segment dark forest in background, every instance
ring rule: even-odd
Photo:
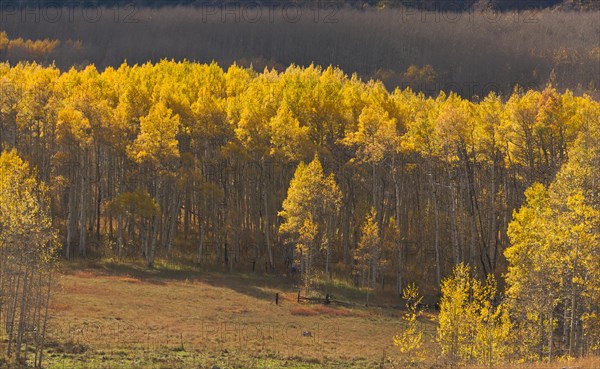
[[[94,64],[101,69],[127,62],[132,64],[167,59],[216,62],[225,67],[235,63],[261,70],[267,67],[283,70],[291,64],[306,66],[313,64],[338,66],[349,73],[357,73],[362,79],[381,79],[389,89],[399,86],[435,95],[441,90],[457,92],[464,97],[486,96],[491,90],[507,96],[517,85],[541,90],[549,81],[560,90],[568,88],[578,93],[594,93],[600,83],[599,12],[537,10],[498,12],[487,9],[462,12],[433,12],[402,8],[379,10],[340,9],[327,5],[315,7],[253,6],[223,7],[168,7],[152,8],[127,5],[110,8],[41,8],[28,10],[5,6],[0,29],[6,32],[4,41],[0,43],[0,58],[15,63],[21,60],[33,60],[47,65],[53,63],[62,70]]]

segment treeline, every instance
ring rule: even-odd
[[[61,70],[93,64],[101,70],[108,66],[117,67],[125,60],[132,64],[171,58],[209,63],[214,60],[225,68],[235,63],[260,70],[265,67],[283,69],[292,64],[308,67],[311,63],[337,66],[349,73],[357,73],[364,79],[381,79],[390,90],[409,87],[433,97],[440,91],[455,92],[466,98],[483,97],[493,91],[508,97],[516,84],[540,90],[550,81],[560,92],[568,88],[579,93],[594,93],[600,85],[600,48],[597,42],[597,12],[555,12],[551,11],[497,12],[483,9],[461,13],[423,11],[405,8],[378,10],[337,9],[326,4],[319,7],[292,8],[288,7],[259,7],[253,4],[231,8],[180,7],[142,8],[130,6],[88,9],[72,8],[39,8],[27,10],[8,8],[3,12],[2,27],[9,39],[40,42],[51,35],[58,44],[43,55],[21,52],[22,48],[0,53],[0,57],[12,63],[27,60],[50,65],[53,61]]]
[[[394,281],[399,292],[407,280],[418,282],[428,294],[436,294],[442,278],[462,260],[486,274],[506,271],[503,252],[509,244],[507,229],[514,209],[522,204],[524,190],[537,181],[548,185],[569,156],[569,149],[580,133],[599,123],[600,105],[590,97],[558,93],[551,86],[542,91],[515,91],[507,100],[491,94],[477,103],[442,93],[434,99],[399,88],[391,93],[379,82],[364,82],[335,68],[290,67],[283,72],[267,70],[261,73],[234,65],[224,72],[217,64],[164,62],[107,69],[101,73],[93,67],[61,73],[58,69],[31,64],[1,65],[0,140],[3,150],[17,149],[50,187],[52,217],[60,232],[63,257],[90,256],[143,257],[151,267],[157,257],[177,257],[200,263],[218,263],[234,270],[284,270],[298,260],[296,245],[300,233],[309,235],[312,249],[311,264],[319,274],[326,266],[348,278],[353,272],[358,283]],[[293,192],[290,183],[300,162],[315,162],[297,176],[322,180],[320,195],[333,194],[322,201],[306,190],[306,180],[298,180]],[[369,213],[375,225],[377,250],[369,248],[374,242],[361,241],[361,230]],[[306,234],[309,224],[325,225]],[[309,209],[311,217],[293,209]],[[368,260],[368,268],[362,268],[361,260]]]

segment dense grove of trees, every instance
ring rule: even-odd
[[[337,9],[326,2],[314,7],[260,7],[255,3],[242,3],[231,8],[187,7],[171,7],[149,8],[129,6],[87,9],[67,7],[17,9],[9,2],[2,10],[2,30],[8,35],[0,38],[0,58],[14,63],[24,60],[35,61],[48,65],[53,62],[62,69],[93,64],[100,70],[108,66],[117,67],[125,60],[132,64],[171,58],[209,63],[214,60],[225,68],[235,63],[261,70],[266,66],[283,69],[292,64],[307,66],[312,64],[337,66],[349,73],[357,73],[364,79],[381,79],[389,89],[410,87],[434,97],[440,91],[453,91],[466,98],[486,96],[490,91],[509,96],[516,84],[539,90],[550,81],[560,92],[567,88],[579,93],[596,91],[600,83],[600,48],[598,44],[598,12],[571,12],[530,10],[522,12],[498,12],[484,8],[461,13],[424,11],[401,8],[378,10]]]
[[[473,102],[454,94],[429,97],[407,89],[388,91],[381,82],[360,80],[335,68],[290,66],[282,72],[266,69],[262,72],[234,65],[223,71],[218,65],[163,61],[99,71],[93,66],[65,71],[33,64],[0,64],[0,293],[0,315],[8,340],[0,346],[10,358],[20,361],[31,351],[38,366],[41,362],[53,251],[57,247],[64,258],[83,257],[143,258],[151,269],[158,258],[169,258],[201,266],[220,265],[223,269],[298,274],[308,291],[318,277],[327,284],[332,277],[352,279],[369,294],[390,285],[407,300],[407,329],[393,339],[412,366],[423,359],[423,334],[417,322],[421,301],[416,285],[429,297],[441,296],[438,335],[442,355],[453,364],[500,362],[586,355],[600,350],[600,203],[599,198],[600,148],[600,103],[587,95],[561,94],[550,85],[541,91],[516,89],[507,99],[491,94]]]
[[[292,66],[283,72],[268,70],[260,73],[234,65],[224,72],[218,65],[163,61],[156,64],[110,68],[101,73],[93,67],[61,73],[58,69],[34,64],[0,65],[0,140],[3,151],[14,149],[36,169],[40,179],[49,185],[53,221],[59,228],[63,255],[68,258],[90,256],[143,257],[151,267],[157,257],[183,257],[200,264],[217,263],[234,270],[283,270],[302,260],[302,270],[353,275],[357,284],[394,283],[399,293],[408,280],[418,282],[427,294],[437,294],[443,278],[457,264],[464,261],[483,274],[498,274],[507,269],[503,254],[509,243],[507,231],[513,210],[522,204],[525,190],[536,182],[548,185],[569,157],[569,150],[580,134],[599,124],[600,104],[589,97],[557,92],[551,86],[542,91],[517,91],[506,100],[492,94],[475,103],[444,92],[434,99],[406,90],[387,91],[380,82],[364,82],[337,69]],[[573,199],[575,218],[581,201]]]
[[[27,1],[5,6],[0,41],[0,64],[0,324],[0,367],[7,360],[41,366],[54,257],[143,259],[150,269],[161,257],[203,268],[285,274],[311,293],[323,282],[326,295],[332,278],[345,279],[366,290],[366,305],[374,292],[391,289],[406,301],[405,330],[393,338],[410,367],[425,359],[425,335],[418,320],[423,304],[439,303],[437,339],[440,355],[452,365],[501,363],[600,354],[600,105],[597,87],[600,82],[597,13],[494,13],[489,8],[512,8],[511,0],[491,3],[462,1],[445,5],[479,9],[464,13],[427,12],[404,8],[383,11],[342,9],[343,0],[305,8],[298,20],[290,21],[288,13],[263,13],[255,23],[241,1],[221,7],[163,7],[159,1],[143,1],[161,8],[100,8],[97,21],[71,8],[53,23],[44,7],[22,13]],[[349,1],[354,7],[387,8],[400,4],[429,10],[440,1]],[[206,64],[160,60],[163,56],[219,61]],[[339,67],[318,68],[312,62],[339,65],[356,74],[346,75]]]
[[[531,337],[522,356],[551,359],[555,355],[577,356],[591,349],[599,350],[600,345],[600,176],[598,170],[600,163],[599,127],[598,123],[585,127],[569,152],[569,161],[563,165],[550,185],[535,184],[526,191],[526,204],[516,213],[507,231],[512,243],[506,251],[509,267],[507,275],[507,294],[512,300],[513,309],[518,320],[518,329]]]
[[[489,273],[485,279],[477,276],[470,265],[458,263],[450,276],[442,281],[441,292],[440,313],[438,317],[438,339],[443,357],[453,364],[479,363],[492,367],[495,363],[543,360],[551,361],[556,357],[576,357],[600,352],[600,188],[599,184],[600,148],[598,141],[600,115],[596,112],[596,118],[580,126],[576,139],[568,147],[568,160],[561,166],[553,180],[548,185],[536,182],[525,191],[525,204],[513,213],[513,218],[508,227],[509,245],[504,251],[509,267],[503,276],[504,288],[499,290],[496,277]],[[405,316],[409,327],[394,340],[403,354],[418,353],[422,346],[420,338],[422,331],[414,324],[415,302],[421,301],[413,286],[408,286],[404,292],[409,313]],[[565,124],[565,117],[555,116],[554,124]],[[407,357],[407,363],[417,356]]]

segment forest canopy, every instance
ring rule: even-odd
[[[0,65],[1,97],[1,150],[16,149],[50,186],[52,217],[62,236],[62,252],[66,257],[94,255],[142,256],[152,266],[157,255],[180,255],[200,263],[222,263],[233,269],[247,260],[275,269],[294,261],[294,245],[279,231],[292,208],[284,203],[297,166],[315,160],[340,202],[324,214],[323,202],[316,202],[309,218],[298,223],[293,233],[308,225],[321,223],[313,264],[341,263],[351,270],[367,214],[377,224],[383,249],[369,252],[373,281],[387,276],[397,281],[398,293],[406,280],[418,281],[428,293],[436,294],[443,277],[462,260],[486,274],[507,270],[503,253],[510,243],[507,232],[513,211],[523,204],[525,190],[536,182],[549,185],[570,156],[570,151],[581,135],[598,125],[600,104],[589,96],[558,92],[551,85],[540,91],[516,89],[508,99],[491,94],[476,103],[445,92],[434,98],[400,89],[389,92],[380,81],[362,81],[335,68],[289,66],[285,71],[267,70],[260,72],[234,65],[225,71],[216,64],[162,61],[155,64],[111,66],[100,73],[94,66],[64,72],[35,64]]]
[[[487,363],[588,355],[600,347],[598,323],[600,253],[599,157],[600,103],[587,94],[559,93],[551,84],[540,90],[516,88],[507,98],[491,93],[476,101],[441,92],[434,98],[407,88],[390,91],[378,80],[364,81],[337,68],[291,66],[281,71],[266,68],[261,72],[234,64],[225,70],[217,64],[164,61],[99,70],[93,66],[65,71],[32,63],[0,64],[0,170],[5,173],[0,204],[0,251],[3,255],[0,273],[38,276],[40,283],[19,286],[19,279],[1,279],[14,302],[31,293],[36,299],[24,300],[18,308],[25,312],[48,307],[51,260],[55,250],[65,258],[110,258],[114,260],[142,260],[151,270],[159,258],[198,268],[213,267],[231,271],[260,271],[297,276],[306,292],[324,287],[327,297],[333,274],[366,289],[367,306],[371,291],[391,285],[409,300],[408,330],[393,339],[405,354],[421,353],[423,337],[416,322],[422,291],[428,302],[440,301],[438,335],[442,356],[454,364]],[[30,338],[36,341],[35,361],[41,362],[44,327],[38,315],[6,315],[8,330],[17,332],[7,351],[19,357]],[[35,263],[22,260],[20,250],[30,247]],[[21,333],[35,325],[42,336],[28,337]],[[22,242],[34,236],[39,242]]]

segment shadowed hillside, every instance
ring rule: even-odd
[[[389,88],[408,86],[435,96],[439,90],[454,91],[465,97],[482,96],[492,91],[509,94],[516,84],[539,90],[550,80],[558,89],[571,88],[578,92],[588,91],[600,85],[600,56],[598,13],[534,11],[500,13],[488,9],[458,13],[423,12],[411,9],[364,10],[338,9],[328,4],[316,8],[256,7],[215,8],[191,7],[140,8],[131,6],[90,10],[68,8],[4,13],[2,26],[10,38],[40,40],[50,37],[61,42],[47,59],[63,69],[92,63],[101,68],[120,65],[124,60],[134,64],[169,58],[209,62],[213,60],[226,67],[234,62],[260,70],[267,66],[281,70],[292,64],[307,66],[311,64],[339,66],[349,73],[357,73],[365,79],[376,78],[384,81]],[[3,56],[13,63],[27,58],[20,55]]]

